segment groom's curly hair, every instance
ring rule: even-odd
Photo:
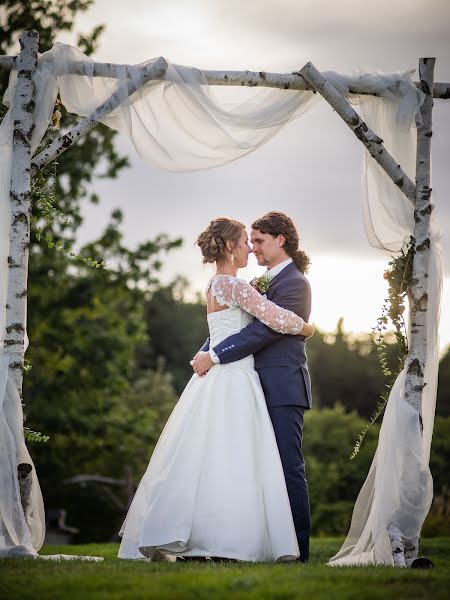
[[[284,213],[272,211],[266,214],[262,217],[258,219],[252,224],[252,228],[261,232],[269,234],[274,237],[281,235],[285,237],[284,248],[286,252],[292,259],[297,269],[303,273],[307,272],[311,261],[309,257],[303,250],[299,249],[299,236],[296,228],[292,220]]]

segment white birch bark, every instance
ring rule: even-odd
[[[251,71],[200,70],[209,85],[218,85],[279,88],[279,89],[308,90],[313,89],[299,73],[277,73],[262,71],[255,72]],[[119,69],[123,69],[123,65],[112,63],[105,63],[95,62],[93,66],[89,62],[89,67],[94,77],[108,77],[112,78],[120,76]],[[450,99],[450,83],[435,82],[433,93],[433,98]],[[15,56],[0,56],[0,68],[11,69],[15,68]],[[67,74],[85,74],[85,63],[75,63],[68,66]],[[357,87],[350,87],[351,94],[366,95],[378,95],[374,93],[370,93]],[[414,82],[417,87],[421,82]]]
[[[34,32],[26,32],[20,37],[21,53],[18,60],[18,73],[14,101],[14,122],[10,200],[11,198],[11,215],[10,246],[8,260],[8,290],[6,312],[5,350],[14,357],[10,365],[10,373],[13,377],[20,396],[22,397],[23,360],[26,317],[28,260],[30,237],[30,217],[31,209],[30,186],[30,161],[31,157],[30,142],[33,129],[34,91],[33,74],[37,64],[38,34]]]
[[[79,123],[68,132],[55,140],[37,156],[33,160],[31,164],[32,176],[40,169],[53,160],[74,144],[84,135],[98,124],[99,120],[111,112],[123,102],[125,97],[132,95],[137,89],[136,83],[129,80],[103,103],[88,117]],[[149,80],[163,78],[167,67],[166,61],[161,57],[151,65],[146,68],[142,75],[142,86]]]
[[[415,200],[415,185],[386,149],[381,140],[366,124],[337,89],[309,62],[299,71],[304,77],[324,98],[341,117],[367,149],[371,155],[391,179],[401,190],[413,204]]]
[[[409,353],[406,362],[405,399],[422,415],[422,391],[425,385],[424,374],[427,351],[427,288],[430,247],[430,216],[432,211],[430,182],[431,172],[431,147],[434,67],[435,58],[424,58],[419,61],[420,88],[425,94],[425,99],[421,108],[422,126],[417,131],[416,180],[415,209],[414,213],[415,221],[414,235],[415,239],[415,254],[413,259],[412,280],[408,291],[411,332]],[[397,526],[393,522],[388,529],[393,556],[394,566],[404,567],[411,566],[418,556],[419,539],[409,540],[407,546]]]
[[[37,32],[31,31],[21,35],[20,40],[21,52],[17,60],[18,74],[13,104],[14,123],[12,153],[11,185],[10,190],[11,212],[10,244],[8,260],[8,286],[6,312],[6,329],[4,341],[5,351],[11,355],[8,376],[11,376],[21,398],[22,394],[24,355],[24,344],[26,321],[28,261],[30,238],[30,221],[31,209],[30,186],[30,168],[31,152],[30,145],[33,129],[34,93],[35,89],[33,77],[36,68],[39,38]],[[26,462],[18,466],[18,476],[23,510],[26,519],[30,502],[32,480],[32,466]]]
[[[421,108],[421,112],[423,125],[417,131],[416,182],[417,186],[415,202],[415,226],[414,230],[415,246],[415,253],[413,261],[412,279],[408,294],[409,298],[411,333],[409,354],[406,363],[405,398],[421,415],[422,411],[422,390],[425,384],[424,379],[424,371],[427,348],[427,285],[430,248],[430,217],[433,207],[431,203],[431,189],[430,185],[431,161],[432,113],[433,101],[433,83],[435,58],[421,58],[419,64],[420,88],[425,94],[425,100]]]
[[[264,87],[297,90],[312,90],[312,88],[298,72],[288,73],[277,73],[262,71],[255,72],[247,70],[243,71],[200,70],[209,85],[243,86],[254,87]],[[89,71],[93,77],[106,77],[113,78],[121,76],[124,66],[116,63],[105,63],[95,62],[93,66],[89,62]],[[450,83],[435,82],[432,97],[442,99],[450,99]],[[8,70],[16,68],[16,56],[0,56],[0,67]],[[85,74],[85,69],[88,65],[81,62],[68,65],[67,74]],[[351,94],[362,95],[372,95],[377,96],[378,94],[369,92],[352,85],[349,89]],[[413,82],[419,88],[420,82]],[[162,75],[154,79],[163,79]]]

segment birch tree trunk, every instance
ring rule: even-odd
[[[427,328],[426,324],[428,295],[427,290],[428,270],[430,250],[430,216],[432,211],[430,182],[432,121],[434,69],[435,58],[421,58],[419,64],[420,88],[425,94],[425,100],[421,108],[421,112],[423,125],[417,131],[416,184],[415,213],[415,226],[414,230],[415,244],[415,253],[413,263],[412,279],[409,291],[409,297],[411,332],[410,349],[406,364],[407,374],[405,384],[405,398],[421,415],[422,411],[422,390],[425,384],[424,379],[424,371],[427,349]]]
[[[11,187],[10,191],[11,209],[10,245],[8,260],[8,290],[6,312],[6,326],[5,347],[8,353],[13,356],[10,365],[10,371],[20,396],[22,397],[22,388],[27,297],[27,281],[30,238],[30,220],[31,208],[30,185],[30,170],[31,156],[30,143],[33,130],[34,92],[34,82],[33,78],[37,63],[37,55],[39,39],[37,32],[32,31],[21,34],[20,41],[21,51],[18,61],[18,73],[14,101],[14,124],[12,154]]]
[[[412,278],[408,293],[411,330],[409,354],[406,361],[405,398],[416,410],[421,418],[422,410],[422,391],[425,385],[424,374],[427,351],[427,309],[428,297],[427,288],[430,248],[430,216],[432,211],[430,182],[433,91],[435,58],[422,58],[419,62],[420,88],[425,94],[425,101],[421,107],[422,125],[417,131],[416,180],[415,209],[414,213],[415,221],[414,233],[415,243],[415,254],[413,259]],[[433,565],[429,559],[423,558],[417,559],[420,539],[408,540],[407,547],[400,531],[395,524],[391,524],[389,529],[394,565],[403,567],[410,566],[417,560],[426,564],[421,568],[428,568]]]
[[[12,150],[12,162],[10,196],[11,210],[10,243],[8,261],[8,288],[6,310],[5,350],[10,356],[9,371],[8,376],[12,377],[20,397],[22,398],[25,329],[26,323],[28,262],[30,239],[30,227],[31,205],[30,188],[31,138],[34,127],[33,120],[35,86],[33,77],[36,68],[39,39],[37,31],[24,32],[20,37],[21,52],[17,60],[18,74],[14,98],[14,124]],[[27,518],[31,494],[32,476],[32,466],[27,463],[21,463],[18,467],[18,474],[23,511]]]

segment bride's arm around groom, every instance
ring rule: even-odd
[[[264,318],[263,314],[257,318],[239,332],[227,338],[212,349],[214,354],[218,358],[213,361],[225,364],[239,360],[249,355],[254,354],[284,337],[284,333],[276,331],[263,322]],[[269,287],[267,298],[277,305],[294,313],[301,317],[306,324],[309,317],[311,297],[309,284],[304,276],[295,267],[290,269],[285,273],[281,272],[279,277],[275,278]],[[207,358],[210,350],[210,341],[209,336],[197,355],[197,364],[201,370],[200,353],[205,353],[206,364],[211,366]],[[307,337],[300,334],[303,339]]]

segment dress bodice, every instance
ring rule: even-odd
[[[217,345],[231,335],[236,334],[253,320],[252,315],[239,308],[229,308],[215,312],[209,313],[207,316],[211,343],[211,347]]]
[[[206,289],[206,294],[210,292],[220,306],[228,306],[228,308],[207,314],[210,336],[210,348],[214,348],[230,336],[238,333],[252,321],[254,317],[270,328],[280,333],[295,335],[300,332],[304,324],[303,319],[296,314],[277,305],[261,295],[256,289],[243,280],[233,276],[224,274],[220,274],[211,278]],[[253,354],[237,361],[229,361],[230,365],[254,368]],[[230,341],[230,346],[221,351],[234,349],[233,341]]]
[[[210,347],[212,348],[230,336],[237,333],[253,320],[253,316],[240,308],[228,308],[215,312],[209,313],[207,316],[210,338]],[[242,359],[229,364],[253,369],[254,361],[252,354]]]

